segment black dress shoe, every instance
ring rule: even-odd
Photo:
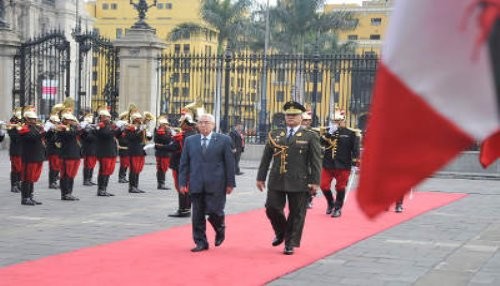
[[[167,215],[170,217],[190,217],[191,213],[190,211],[183,211],[179,210],[174,213]]]
[[[273,241],[272,242],[272,246],[277,246],[281,244],[284,240],[283,237],[275,237]]]
[[[401,204],[397,204],[395,208],[395,212],[398,213],[399,213],[403,212],[403,206]]]
[[[294,250],[292,246],[285,246],[283,254],[284,253],[286,255],[292,255],[294,254]]]
[[[221,245],[225,239],[225,230],[223,230],[221,231],[216,233],[215,241],[214,243],[216,247]]]
[[[331,217],[340,217],[341,215],[341,210],[339,209],[335,209],[332,214]]]
[[[196,247],[191,249],[191,252],[199,252],[204,251],[209,249],[208,245],[196,245]]]

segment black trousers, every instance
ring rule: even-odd
[[[224,218],[225,214],[224,211],[226,200],[225,190],[217,193],[204,193],[190,194],[192,203],[192,225],[193,239],[196,245],[208,246],[208,243],[206,235],[206,219],[205,217],[207,214],[215,230],[221,227],[224,222]]]
[[[298,247],[300,246],[301,238],[305,220],[309,195],[309,191],[299,192],[286,192],[277,190],[269,189],[267,193],[266,205],[266,214],[271,223],[276,236],[284,238],[286,246]],[[288,198],[289,214],[287,218],[285,215],[284,208],[286,204]]]

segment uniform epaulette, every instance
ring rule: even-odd
[[[346,128],[354,132],[356,136],[361,137],[362,135],[362,130],[360,129],[348,127]]]

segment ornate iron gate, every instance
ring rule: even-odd
[[[284,125],[284,115],[281,111],[284,103],[290,100],[298,101],[306,105],[313,116],[315,126],[328,124],[335,107],[345,110],[349,126],[364,129],[368,110],[371,100],[371,93],[378,61],[377,56],[369,55],[336,54],[332,55],[291,55],[233,54],[227,51],[224,55],[183,54],[179,53],[164,55],[159,59],[161,72],[160,87],[161,107],[158,113],[168,114],[172,124],[178,123],[174,119],[180,116],[181,107],[195,99],[204,106],[207,111],[216,115],[220,112],[220,128],[225,133],[236,123],[243,123],[247,132],[257,138],[264,138],[270,128]]]
[[[94,32],[82,32],[76,29],[73,35],[78,45],[78,54],[76,86],[77,91],[76,102],[77,113],[80,113],[93,110],[94,111],[100,106],[106,105],[113,117],[117,116],[117,109],[119,78],[119,71],[118,50],[113,46],[111,42]]]
[[[53,31],[49,34],[46,34],[22,44],[17,54],[14,58],[14,86],[12,102],[13,108],[19,106],[34,105],[42,120],[48,118],[51,107],[55,104],[64,100],[64,98],[69,96],[70,88],[70,46],[62,31]]]

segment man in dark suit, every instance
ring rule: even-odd
[[[215,241],[215,246],[221,245],[225,238],[225,218],[224,211],[226,200],[226,194],[230,194],[235,186],[235,180],[234,157],[231,148],[231,140],[229,136],[212,132],[215,126],[214,117],[210,114],[204,114],[199,117],[198,124],[198,129],[200,133],[186,138],[181,157],[179,172],[179,184],[181,193],[189,193],[192,201],[192,223],[193,237],[196,247],[190,250],[193,252],[198,252],[206,250],[209,248],[206,236],[206,224],[205,215],[208,215],[208,220],[216,232]]]
[[[241,175],[243,174],[240,170],[239,164],[241,156],[241,155],[244,151],[244,138],[242,133],[243,129],[243,127],[241,123],[237,123],[234,128],[229,134],[232,140],[233,146],[233,151],[235,159],[235,169],[236,175]]]
[[[289,255],[294,254],[294,246],[299,248],[306,214],[308,200],[311,194],[315,194],[319,186],[321,165],[321,149],[318,136],[316,132],[305,129],[301,126],[302,114],[306,109],[300,104],[292,101],[284,105],[286,128],[275,129],[269,133],[258,172],[256,185],[260,191],[264,191],[266,178],[271,161],[273,161],[269,176],[266,204],[266,214],[270,221],[275,233],[275,238],[271,244],[276,247],[285,241],[284,254]],[[285,217],[284,208],[288,198],[289,216]]]

